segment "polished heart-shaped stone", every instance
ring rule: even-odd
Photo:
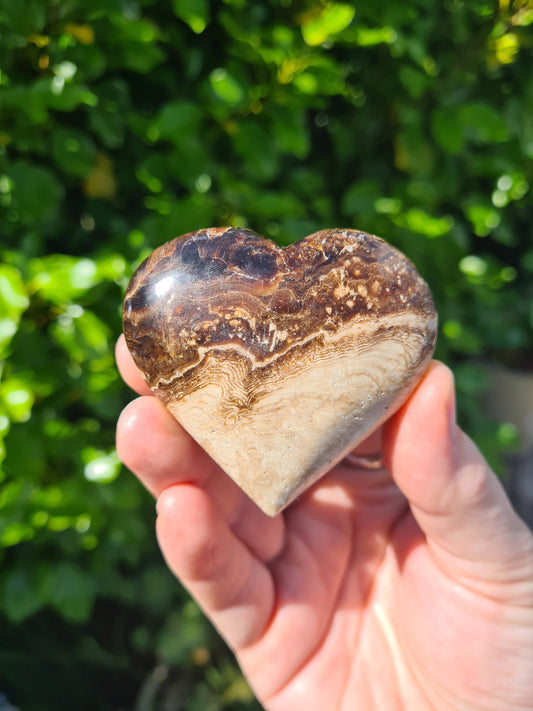
[[[269,515],[275,515],[376,429],[406,400],[426,369],[435,347],[437,317],[430,291],[407,257],[378,237],[354,230],[334,229],[317,232],[284,249],[244,228],[211,228],[184,235],[157,248],[135,272],[125,296],[123,318],[126,342],[135,362],[155,395],[233,480]]]

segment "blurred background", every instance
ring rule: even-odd
[[[121,382],[114,367],[113,345],[121,330],[121,300],[132,271],[153,248],[186,231],[217,225],[247,226],[284,245],[322,227],[352,227],[381,235],[408,254],[431,286],[440,314],[438,354],[456,373],[461,421],[510,488],[524,517],[533,513],[531,449],[533,445],[533,257],[531,184],[533,180],[533,3],[529,0],[360,1],[299,0],[0,0],[0,629],[0,708],[27,711],[125,711],[203,711],[259,709],[228,651],[162,563],[153,532],[154,503],[118,461],[114,448],[114,425],[119,412],[132,395]]]

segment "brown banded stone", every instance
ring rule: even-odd
[[[123,318],[127,346],[150,388],[182,425],[252,499],[269,515],[276,514],[376,429],[406,400],[426,369],[435,347],[437,317],[430,291],[407,257],[378,237],[354,230],[332,229],[315,233],[284,249],[246,229],[212,228],[187,234],[157,248],[135,272],[125,296]]]

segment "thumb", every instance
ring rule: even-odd
[[[433,362],[424,378],[409,400],[385,426],[383,436],[384,454],[391,475],[409,502],[411,510],[430,546],[454,573],[471,575],[482,574],[485,579],[510,581],[510,577],[523,576],[533,579],[533,537],[527,527],[515,513],[499,481],[473,443],[457,426],[455,418],[455,399],[453,375],[443,363]]]

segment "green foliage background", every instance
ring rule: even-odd
[[[509,427],[485,420],[478,402],[485,383],[479,357],[531,363],[533,246],[530,238],[533,141],[533,4],[528,0],[444,0],[332,2],[328,0],[220,0],[0,0],[0,461],[0,689],[25,711],[85,709],[196,710],[258,708],[227,650],[165,568],[155,547],[153,502],[119,463],[114,450],[114,423],[129,397],[114,368],[113,345],[119,333],[121,297],[134,267],[157,245],[191,229],[222,224],[248,226],[284,244],[324,227],[348,226],[379,234],[400,247],[414,261],[433,289],[442,323],[437,355],[455,367],[463,421],[494,463],[514,434]]]

